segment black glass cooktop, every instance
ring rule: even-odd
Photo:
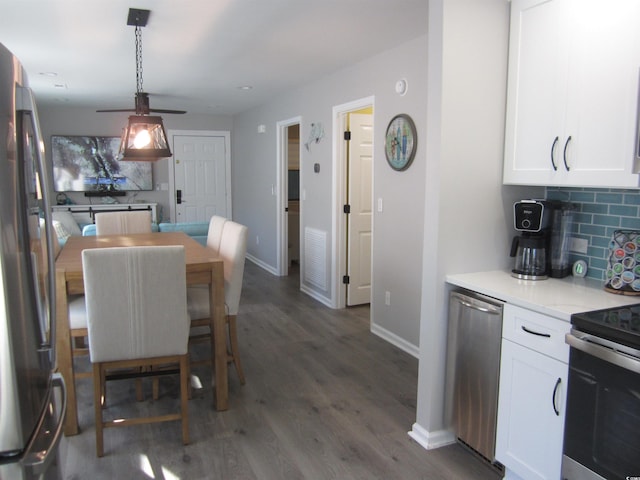
[[[575,314],[571,316],[571,324],[581,331],[638,349],[640,349],[640,303],[623,307],[619,307]]]

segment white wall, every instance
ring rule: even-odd
[[[232,138],[232,180],[234,219],[249,226],[248,254],[275,272],[277,268],[277,197],[271,193],[277,189],[276,123],[293,117],[302,116],[300,138],[302,143],[307,142],[312,123],[323,123],[325,135],[321,142],[311,144],[308,152],[303,146],[300,162],[302,187],[306,199],[301,201],[301,225],[328,232],[328,268],[335,251],[331,250],[333,213],[332,208],[333,188],[332,107],[374,96],[374,199],[383,198],[384,212],[375,214],[373,231],[373,322],[379,334],[384,335],[417,354],[419,331],[425,164],[425,140],[419,133],[417,152],[412,166],[406,172],[395,172],[387,164],[384,154],[384,133],[391,118],[400,112],[411,115],[420,133],[426,130],[426,35],[405,44],[321,79],[305,87],[275,99],[268,104],[235,117]],[[332,283],[324,291],[307,282],[305,286],[327,301],[331,301]],[[407,94],[400,97],[393,89],[399,78],[406,78],[409,86]],[[384,305],[384,291],[390,291],[392,300],[390,308]],[[266,125],[266,134],[258,134],[257,127],[261,124]],[[313,163],[320,163],[320,173],[313,173]],[[301,243],[301,257],[305,246]]]
[[[509,245],[514,232],[512,226],[512,205],[515,200],[544,194],[540,189],[509,187],[502,186],[502,158],[503,154],[509,7],[509,0],[429,0],[429,50],[427,158],[425,213],[424,222],[431,227],[425,228],[420,331],[420,352],[417,419],[411,435],[429,449],[450,441],[444,416],[445,367],[448,291],[445,285],[445,275],[457,273],[510,268]]]
[[[87,108],[41,107],[38,112],[45,145],[48,164],[51,165],[50,142],[51,135],[77,135],[120,136],[123,129],[127,122],[128,113],[98,113],[93,109]],[[232,117],[185,114],[186,115],[168,115],[163,115],[163,120],[166,130],[172,129],[189,130],[218,130],[231,131]],[[139,202],[145,202],[158,203],[166,222],[170,213],[169,203],[172,199],[169,191],[143,191],[134,193],[129,191],[126,197],[115,197],[120,203]],[[157,184],[169,182],[169,167],[170,163],[168,159],[163,159],[153,163],[153,183]],[[67,194],[76,204],[102,203],[100,198],[87,198],[81,193]]]

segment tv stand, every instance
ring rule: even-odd
[[[84,192],[84,196],[87,197],[106,197],[110,196],[113,197],[126,196],[126,191],[114,190],[116,191],[90,191]]]
[[[86,205],[56,205],[51,207],[53,212],[71,212],[78,225],[94,223],[94,214],[102,212],[125,211],[130,211],[151,210],[152,222],[158,223],[157,210],[157,203],[114,203],[112,204]]]

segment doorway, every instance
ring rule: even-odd
[[[169,190],[172,194],[170,201],[170,218],[177,223],[194,222],[208,222],[213,215],[219,215],[231,219],[230,133],[214,131],[170,131],[169,136],[173,153],[169,183]]]
[[[277,177],[280,212],[278,216],[277,238],[278,252],[278,274],[282,276],[295,275],[299,277],[301,265],[300,258],[300,230],[302,211],[303,189],[301,183],[302,174],[300,159],[300,133],[301,117],[295,117],[277,123],[277,154],[279,161],[278,175]]]
[[[332,266],[333,280],[333,304],[335,308],[371,303],[371,289],[373,221],[373,119],[374,97],[369,97],[333,107],[334,158],[337,160],[334,172],[334,244],[336,248]]]

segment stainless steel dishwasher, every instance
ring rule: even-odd
[[[491,462],[495,464],[495,443],[501,344],[503,302],[469,291],[452,291],[449,298],[449,313],[447,362],[448,382],[452,389],[450,410],[452,423],[458,440],[470,447]]]

